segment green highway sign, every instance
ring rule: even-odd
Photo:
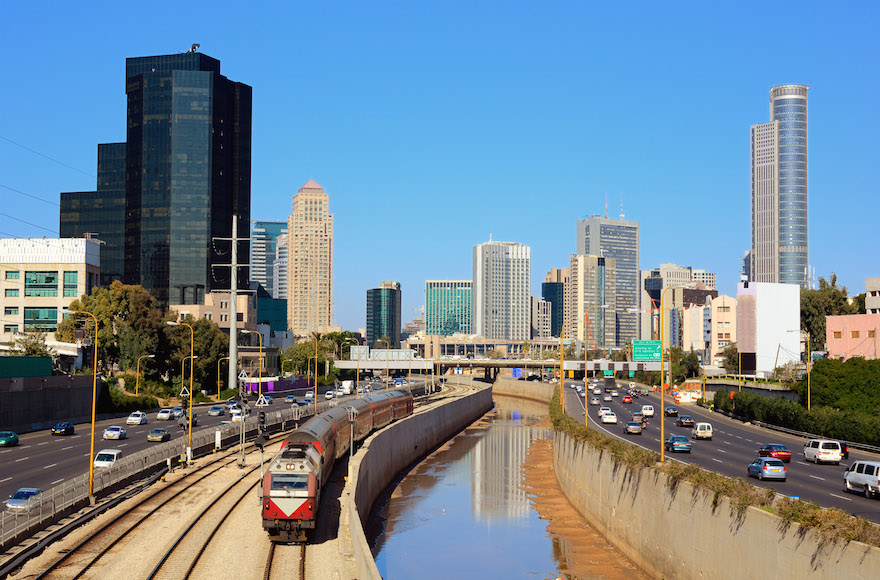
[[[603,372],[603,376],[614,376],[614,372],[611,370],[604,370]]]
[[[629,372],[629,378],[634,378],[635,374],[635,372],[631,370]]]
[[[659,340],[635,340],[633,343],[633,361],[652,362],[660,362],[661,358],[661,344]]]

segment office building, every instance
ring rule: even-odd
[[[472,330],[472,280],[426,280],[426,334],[448,336],[456,333],[471,334]]]
[[[639,297],[639,223],[622,219],[617,220],[595,216],[577,221],[577,255],[586,255],[599,256],[615,260],[616,280],[614,284],[617,299],[614,310],[616,331],[615,341],[608,347],[622,347],[639,337],[638,319]]]
[[[778,284],[751,282],[740,282],[737,287],[736,320],[737,345],[740,353],[743,374],[766,378],[772,375],[773,371],[789,362],[798,362],[800,350],[800,287],[795,284]]]
[[[715,273],[700,269],[692,269],[692,281],[697,282],[703,289],[710,290],[717,290],[717,277]]]
[[[371,348],[375,348],[377,341],[382,340],[381,344],[385,348],[396,349],[400,347],[401,337],[401,326],[402,322],[401,313],[402,294],[400,284],[392,281],[383,281],[378,288],[367,290],[366,319],[366,343]],[[387,346],[384,341],[388,342]]]
[[[570,268],[552,268],[545,276],[542,286],[542,298],[551,305],[551,336],[555,337],[559,337],[563,324],[566,319],[566,306],[569,302],[569,298],[566,293],[570,283]]]
[[[13,341],[17,333],[32,332],[54,333],[63,316],[63,311],[68,308],[71,302],[90,292],[92,288],[99,285],[100,275],[100,255],[101,247],[96,240],[77,238],[72,239],[56,238],[0,238],[0,300],[3,310],[3,324],[0,341],[7,343]]]
[[[751,126],[751,232],[750,281],[762,283],[797,284],[805,288],[809,280],[808,273],[808,85],[781,85],[770,89],[770,122]]]
[[[240,235],[244,236],[250,217],[251,121],[252,88],[247,85],[232,81],[220,74],[220,61],[195,51],[198,46],[186,53],[126,59],[127,130],[125,143],[99,145],[98,192],[62,194],[61,229],[72,234],[89,233],[107,244],[110,261],[105,280],[117,276],[121,252],[123,282],[142,285],[161,303],[203,304],[207,292],[230,288],[230,268],[218,266],[229,264],[229,243],[216,240],[231,237],[233,216],[237,216]],[[239,271],[239,287],[247,287],[246,268]],[[247,262],[247,244],[239,244],[241,263]],[[98,205],[90,210],[85,209],[91,197]],[[119,244],[121,222],[124,226],[124,241]],[[119,209],[124,202],[124,218],[119,221]]]
[[[473,291],[472,300],[473,332],[488,339],[525,340],[530,339],[530,247],[517,243],[490,241],[473,246]]]
[[[530,331],[532,339],[547,339],[551,337],[551,317],[552,307],[550,303],[539,297],[531,296],[531,322]]]
[[[871,314],[880,314],[880,277],[872,277],[865,280],[866,295],[865,302],[866,313]]]
[[[275,256],[272,262],[272,285],[271,289],[267,289],[273,298],[286,300],[287,295],[288,257],[288,238],[287,233],[277,236],[275,244],[276,248],[275,252]]]
[[[329,198],[320,185],[309,179],[292,198],[292,214],[288,217],[287,250],[288,269],[287,280],[288,329],[298,336],[307,336],[314,332],[327,332],[332,323],[333,259],[333,216],[329,211]]]
[[[257,220],[252,222],[250,237],[250,280],[260,283],[268,292],[272,292],[274,298],[286,298],[286,294],[282,296],[274,293],[275,286],[274,282],[275,272],[273,265],[277,257],[277,240],[279,236],[287,233],[287,221],[265,221]]]
[[[618,277],[616,260],[600,256],[586,255],[571,255],[570,260],[570,274],[571,318],[567,321],[571,327],[565,329],[565,336],[586,342],[587,350],[616,348],[616,341],[619,334],[617,326],[619,318],[616,314],[619,300],[616,283]]]

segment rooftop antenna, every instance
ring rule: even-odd
[[[607,220],[608,216],[608,207],[607,192],[606,190],[605,197],[605,214],[604,216]]]
[[[624,220],[625,216],[623,210],[623,194],[621,191],[620,196],[620,220]]]
[[[200,44],[196,43],[193,43],[190,50],[187,52],[191,53],[195,53],[200,47]]]

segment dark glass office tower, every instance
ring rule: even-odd
[[[60,193],[60,237],[66,238],[92,236],[103,242],[100,249],[100,285],[105,287],[110,285],[114,280],[122,280],[124,271],[125,211],[126,196],[125,191],[125,172],[126,144],[122,143],[98,144],[97,190],[90,192],[70,192]]]
[[[220,74],[220,61],[193,51],[181,54],[126,59],[127,129],[125,248],[125,281],[143,285],[162,303],[203,303],[205,292],[230,288],[229,268],[213,268],[213,264],[228,264],[230,260],[229,243],[214,242],[213,237],[231,237],[232,214],[239,218],[239,236],[247,235],[250,218],[251,122],[252,88],[232,81]],[[241,244],[238,255],[241,262],[246,262],[250,250]],[[239,287],[247,287],[247,277],[240,274]]]
[[[551,337],[557,337],[560,335],[564,321],[564,283],[560,282],[545,282],[542,283],[542,299],[551,304]]]
[[[400,348],[401,334],[401,303],[402,295],[399,283],[391,281],[383,281],[378,288],[367,290],[366,321],[366,338],[368,346],[372,348],[386,348],[385,341],[376,344],[379,339],[387,339],[389,343],[388,348],[396,349]]]

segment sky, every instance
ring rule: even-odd
[[[200,51],[221,61],[221,74],[253,87],[252,219],[283,220],[290,213],[292,195],[311,177],[326,189],[334,219],[334,319],[345,330],[365,327],[366,291],[389,279],[402,283],[404,322],[420,315],[426,279],[472,279],[472,246],[490,239],[530,245],[532,294],[536,295],[549,268],[566,266],[575,246],[576,221],[592,215],[620,216],[640,222],[640,267],[647,270],[667,261],[716,272],[719,292],[735,296],[742,256],[749,248],[749,126],[769,121],[769,89],[778,84],[809,84],[809,252],[817,277],[836,276],[852,295],[864,292],[865,278],[880,275],[877,239],[880,211],[877,185],[879,118],[877,3],[791,3],[521,2],[214,2],[209,5],[161,1],[142,4],[121,2],[63,3],[38,2],[6,4],[0,57],[0,237],[57,237],[59,192],[95,190],[97,143],[125,141],[124,58],[183,52],[200,42]]]

